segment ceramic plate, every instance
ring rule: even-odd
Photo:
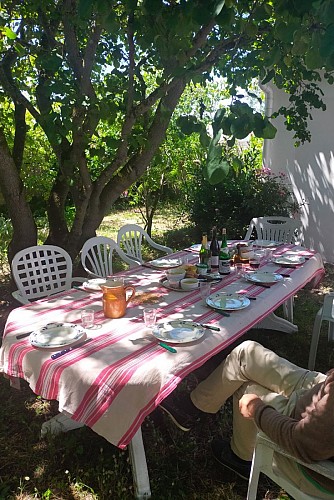
[[[273,257],[272,261],[277,264],[286,265],[294,265],[303,264],[305,261],[305,257],[296,255],[294,254],[286,254],[281,256]]]
[[[79,340],[86,335],[85,330],[81,326],[70,323],[50,323],[31,333],[29,338],[32,346],[46,348],[56,348],[69,345]]]
[[[106,279],[101,278],[97,278],[95,279],[91,279],[83,283],[83,288],[88,291],[96,291],[100,292],[102,291],[100,285],[106,283]]]
[[[274,273],[270,272],[260,271],[255,271],[253,272],[248,272],[243,275],[247,280],[252,282],[259,283],[274,283],[283,280],[283,277],[279,274]]]
[[[190,249],[194,251],[195,252],[199,252],[201,248],[201,243],[197,244],[194,244],[190,246]]]
[[[179,259],[173,258],[175,259],[160,258],[162,259],[157,259],[150,261],[150,265],[157,268],[165,268],[165,269],[177,267],[181,265],[182,263],[183,262]]]
[[[201,338],[204,334],[204,330],[199,324],[188,321],[176,320],[167,323],[163,323],[157,324],[154,328],[152,333],[157,339],[171,343],[176,343],[180,344],[195,341]]]
[[[207,305],[216,309],[227,310],[239,310],[249,306],[250,300],[246,297],[241,295],[235,294],[228,294],[219,292],[209,295],[206,300]]]
[[[284,244],[281,242],[269,240],[263,240],[259,239],[254,241],[254,245],[262,247],[268,247],[266,248],[276,247]]]

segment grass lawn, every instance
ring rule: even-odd
[[[0,499],[29,500],[33,499],[90,500],[125,500],[133,498],[132,475],[127,451],[120,451],[88,428],[83,428],[55,437],[48,436],[42,440],[39,436],[41,424],[57,413],[57,402],[47,402],[32,393],[28,386],[23,381],[21,392],[9,387],[8,380],[0,376],[0,397],[2,402],[0,409]],[[220,433],[228,437],[231,432],[231,401],[216,415],[207,417],[194,429],[186,434],[180,431],[158,410],[152,413],[142,426],[152,490],[152,498],[158,500],[242,500],[246,499],[247,483],[222,469],[211,456],[209,443],[214,436]],[[314,318],[322,302],[324,294],[333,290],[334,267],[326,264],[326,277],[316,289],[308,287],[299,292],[295,301],[295,322],[299,327],[299,332],[291,335],[267,330],[251,330],[243,338],[252,338],[301,366],[306,366]],[[153,239],[177,249],[196,242],[198,231],[189,224],[185,215],[171,208],[158,214],[153,229]],[[115,238],[118,227],[127,222],[142,224],[140,213],[116,211],[106,217],[98,232]],[[333,366],[333,345],[327,342],[327,333],[324,328],[319,345],[316,368],[324,372]],[[213,365],[223,359],[221,355],[184,379],[177,390],[191,389],[211,370]],[[274,499],[284,499],[289,498],[264,476],[260,481],[259,498]],[[1,286],[0,312],[3,326],[9,310],[15,306],[10,297],[10,287],[5,279]]]

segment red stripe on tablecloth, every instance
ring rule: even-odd
[[[85,423],[90,426],[94,425],[109,407],[113,400],[130,379],[135,371],[147,361],[162,354],[165,351],[154,343],[150,343],[139,350],[111,365],[102,370],[86,393],[80,404],[74,413],[73,418],[78,421]]]

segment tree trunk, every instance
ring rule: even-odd
[[[1,188],[9,213],[13,226],[13,236],[8,249],[8,259],[10,263],[14,255],[20,250],[29,246],[36,245],[37,241],[37,228],[32,215],[29,204],[26,200],[24,187],[13,159],[10,152],[2,127],[0,129],[0,180]]]

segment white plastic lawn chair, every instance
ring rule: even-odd
[[[138,266],[139,262],[127,256],[114,240],[108,237],[98,236],[99,237],[94,237],[86,241],[81,251],[81,259],[82,265],[86,271],[91,276],[105,278],[113,274],[113,255],[114,251],[118,254],[120,258],[128,264],[132,268]]]
[[[310,463],[305,463],[287,453],[272,441],[260,431],[257,436],[253,457],[251,470],[248,487],[247,500],[256,500],[259,476],[260,472],[264,474],[281,487],[296,500],[319,500],[320,497],[304,493],[285,476],[277,474],[273,469],[272,465],[274,452],[282,455],[322,475],[334,480],[334,465],[333,461],[327,460]]]
[[[27,304],[31,301],[67,290],[71,289],[73,281],[84,282],[86,278],[76,277],[72,277],[72,261],[70,255],[61,247],[50,245],[42,245],[40,246],[32,246],[18,252],[14,257],[11,264],[12,275],[19,290],[12,292],[14,298],[23,304]]]
[[[319,310],[315,318],[313,328],[312,337],[309,355],[308,366],[308,370],[314,370],[315,362],[317,351],[320,334],[323,321],[328,321],[328,341],[334,342],[334,291],[325,295],[324,300],[323,306]]]
[[[266,217],[253,218],[251,221],[244,239],[248,241],[251,237],[254,229],[255,229],[257,239],[275,241],[287,243],[295,243],[296,239],[299,235],[301,230],[301,222],[300,220],[287,217],[273,216]]]
[[[125,253],[130,257],[136,259],[141,265],[144,261],[142,255],[142,243],[143,237],[148,244],[154,248],[168,254],[174,253],[172,249],[166,246],[161,245],[152,240],[152,239],[143,228],[135,224],[128,224],[121,227],[118,232],[117,238],[117,242],[120,247],[124,248]]]

